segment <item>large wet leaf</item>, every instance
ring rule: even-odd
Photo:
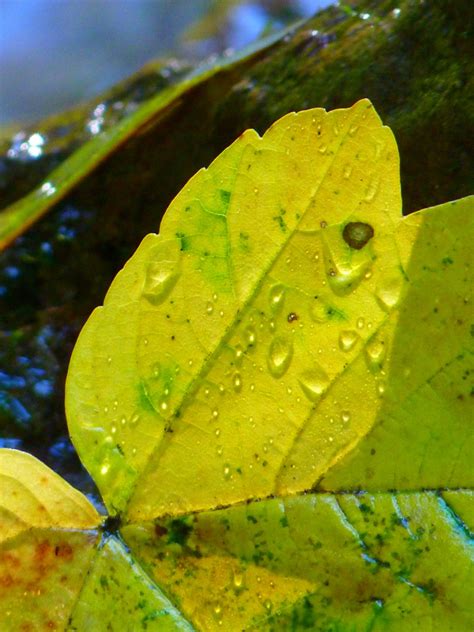
[[[472,197],[401,218],[397,148],[390,130],[383,126],[367,100],[348,110],[312,110],[284,116],[262,138],[250,130],[191,180],[169,207],[158,235],[148,235],[112,284],[104,303],[89,319],[74,350],[68,378],[66,407],[71,434],[79,455],[96,481],[111,515],[108,528],[117,527],[128,548],[114,535],[106,536],[72,617],[73,630],[90,629],[94,624],[121,630],[128,620],[139,629],[161,629],[164,611],[167,625],[201,629],[254,630],[469,630],[472,624],[472,454],[469,366],[472,361],[469,232],[472,227]],[[125,589],[129,598],[111,620],[111,607]],[[146,595],[146,615],[137,606],[139,594]]]

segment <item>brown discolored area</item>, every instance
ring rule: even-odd
[[[0,548],[0,612],[2,612],[2,624],[9,630],[55,630],[64,628],[75,600],[91,562],[98,536],[96,532],[65,531],[65,530],[31,529],[4,543]]]
[[[359,250],[363,248],[374,235],[374,228],[369,224],[361,222],[351,222],[346,224],[343,230],[343,237],[345,242],[353,249]]]

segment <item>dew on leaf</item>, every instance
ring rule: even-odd
[[[291,340],[286,337],[281,336],[274,339],[271,343],[267,357],[267,364],[269,372],[273,377],[278,378],[284,375],[288,368],[291,362],[293,351],[293,346]]]
[[[357,319],[356,324],[357,328],[359,329],[363,329],[365,325],[365,319],[362,317],[361,317]]]
[[[312,369],[306,371],[301,374],[298,379],[303,392],[311,402],[317,402],[325,392],[329,385],[329,377],[321,367],[317,366]]]
[[[208,302],[206,308],[206,312],[209,316],[210,315],[213,313],[214,309],[214,307],[212,303],[210,302]]]
[[[273,313],[277,314],[280,310],[282,308],[285,296],[285,287],[281,284],[276,284],[270,289],[269,298],[270,308]]]
[[[247,342],[248,347],[252,347],[255,346],[256,342],[256,335],[254,327],[250,326],[248,326],[244,331],[244,336],[246,344]]]
[[[385,354],[385,347],[382,341],[374,338],[367,343],[365,350],[366,358],[369,368],[374,369],[379,368],[383,361]]]
[[[359,338],[359,336],[356,331],[352,330],[343,330],[339,336],[339,346],[342,351],[347,352],[354,348]]]
[[[385,311],[389,311],[396,306],[399,301],[402,287],[402,278],[399,276],[385,281],[383,284],[376,288],[375,294],[376,298],[380,305]]]
[[[227,481],[228,480],[231,478],[231,470],[229,465],[227,464],[225,464],[223,469],[224,477]]]
[[[379,190],[380,184],[378,177],[373,176],[370,180],[368,185],[366,189],[364,200],[367,202],[372,202],[375,198]]]
[[[242,388],[242,381],[240,373],[239,374],[238,372],[234,374],[233,379],[233,387],[235,392],[240,392]]]
[[[142,294],[145,299],[151,304],[156,306],[162,303],[177,281],[179,274],[175,269],[175,265],[169,262],[150,262],[147,268],[144,287]]]
[[[234,350],[235,356],[235,362],[236,366],[240,366],[242,364],[243,354],[243,349],[241,345],[237,344]]]
[[[243,584],[243,575],[241,572],[235,571],[233,577],[233,583],[235,588],[241,588]]]
[[[343,176],[347,181],[351,175],[352,171],[352,167],[350,164],[346,164],[344,167],[343,172]]]

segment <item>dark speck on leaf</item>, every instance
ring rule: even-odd
[[[343,237],[346,243],[353,249],[359,250],[365,246],[374,235],[374,231],[372,226],[368,224],[360,222],[350,222],[343,228]]]
[[[298,320],[298,316],[296,313],[292,312],[288,314],[287,319],[290,324],[292,322]]]

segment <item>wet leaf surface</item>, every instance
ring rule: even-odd
[[[113,534],[96,562],[118,578],[114,591],[126,584],[133,595],[147,584],[145,613],[139,613],[132,595],[127,616],[142,625],[149,612],[168,612],[167,624],[207,630],[240,629],[468,630],[472,620],[472,440],[469,373],[472,362],[470,259],[469,255],[473,197],[401,217],[397,146],[389,129],[383,125],[366,99],[349,109],[327,113],[320,109],[291,114],[276,122],[263,137],[250,130],[187,184],[168,209],[158,235],[149,234],[113,282],[102,307],[96,308],[82,332],[71,359],[66,406],[70,430],[80,457],[96,481],[128,554]],[[129,579],[123,570],[133,557]],[[100,590],[91,578],[89,591]]]

